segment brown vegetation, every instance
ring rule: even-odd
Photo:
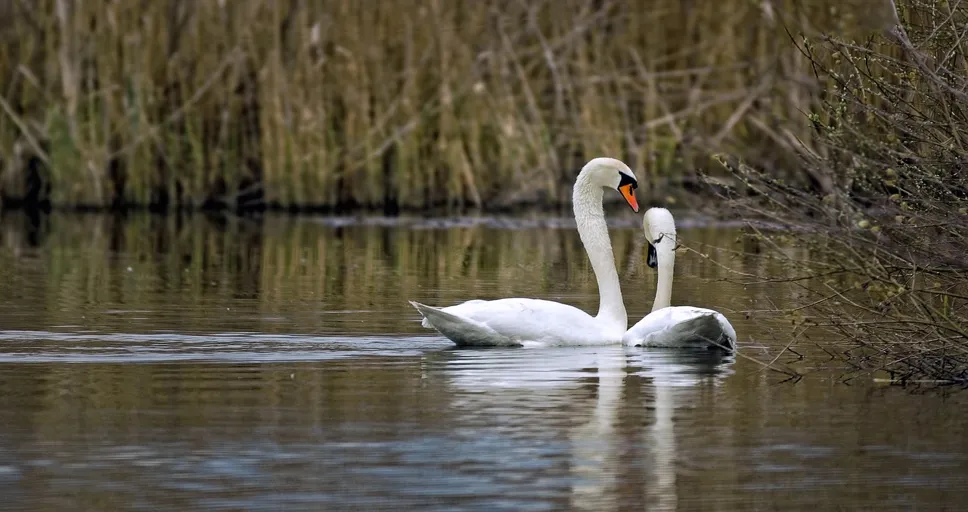
[[[0,196],[6,204],[96,207],[149,206],[154,208],[379,207],[389,210],[469,205],[497,208],[529,203],[565,204],[573,174],[588,157],[615,154],[649,175],[647,183],[659,188],[668,177],[681,184],[712,149],[730,151],[770,169],[793,169],[795,155],[811,144],[810,123],[804,115],[819,96],[809,60],[791,44],[787,31],[807,23],[835,30],[876,19],[868,2],[813,2],[808,10],[792,0],[726,0],[707,4],[692,1],[558,0],[406,0],[387,2],[237,0],[233,1],[73,2],[65,0],[0,0],[0,152],[3,156]]]
[[[819,36],[800,45],[828,92],[809,114],[814,124],[816,147],[804,152],[800,165],[820,185],[802,190],[733,157],[722,157],[722,163],[746,186],[728,194],[732,205],[745,215],[768,216],[798,230],[776,235],[794,239],[815,252],[817,261],[788,260],[789,267],[803,277],[797,280],[810,295],[803,306],[788,310],[798,328],[833,331],[851,341],[851,349],[832,353],[865,373],[884,369],[894,381],[925,380],[968,384],[968,156],[968,3],[917,0],[900,2],[894,23],[882,36],[862,42]],[[772,236],[756,232],[754,236],[768,240]]]

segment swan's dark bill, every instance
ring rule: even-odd
[[[655,246],[651,243],[648,243],[647,260],[647,265],[651,268],[657,268],[657,254]]]

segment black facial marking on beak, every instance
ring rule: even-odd
[[[633,190],[637,189],[637,180],[633,177],[627,174],[619,172],[620,176],[620,180],[619,187],[627,185],[631,185]]]
[[[639,208],[637,200],[633,191],[637,188],[637,181],[632,176],[619,172],[620,178],[618,189],[634,212],[638,212]]]
[[[647,260],[647,265],[651,268],[657,268],[657,254],[655,246],[651,243],[648,243]]]

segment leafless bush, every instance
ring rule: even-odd
[[[732,206],[744,215],[767,216],[793,229],[785,235],[810,248],[818,256],[811,262],[789,261],[802,277],[794,280],[809,293],[808,303],[789,312],[795,323],[837,333],[847,339],[852,348],[834,352],[861,371],[885,370],[894,381],[929,380],[968,383],[968,168],[968,2],[936,2],[924,0],[889,1],[894,17],[884,34],[863,40],[849,40],[818,33],[797,42],[827,92],[807,114],[815,129],[816,150],[802,153],[801,162],[813,185],[799,188],[732,156],[719,156],[721,162],[741,186],[726,193]],[[768,239],[773,235],[756,233],[757,237]]]

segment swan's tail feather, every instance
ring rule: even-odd
[[[442,310],[442,309],[422,304],[415,301],[408,301],[412,306],[417,309],[423,317],[422,326],[429,328],[433,328],[452,341],[459,347],[515,346],[520,344],[510,340],[491,329],[479,323]]]
[[[713,312],[707,312],[676,322],[672,325],[646,334],[643,340],[634,340],[630,343],[635,346],[693,348],[705,348],[712,349],[716,348],[728,351],[735,351],[735,332],[728,323],[721,323],[719,315]]]
[[[438,312],[444,314],[444,312],[436,308],[419,303],[415,301],[408,301],[421,314],[423,318],[421,323],[422,327],[427,328],[434,328],[428,317],[433,314]]]
[[[730,350],[734,349],[732,341],[715,313],[707,313],[685,321],[676,327],[681,336],[698,339],[707,343],[712,342],[716,348]]]

